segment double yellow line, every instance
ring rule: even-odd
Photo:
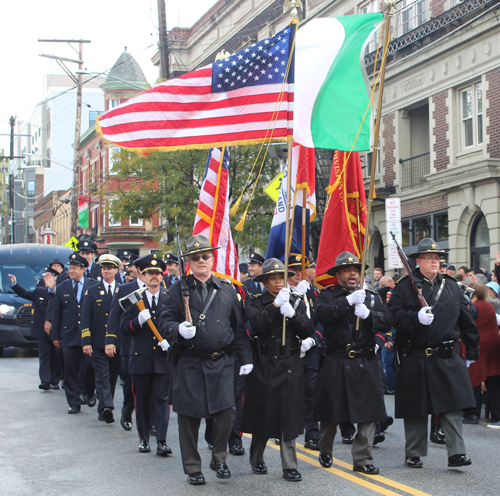
[[[333,464],[343,469],[347,469],[349,472],[334,467],[326,468],[322,467],[318,460],[318,451],[313,451],[306,448],[301,444],[297,443],[297,457],[301,460],[344,479],[386,496],[401,496],[401,493],[392,491],[383,486],[392,488],[414,496],[431,496],[430,494],[379,475],[366,475],[352,471],[352,465],[336,458],[333,458]],[[281,448],[272,442],[266,444],[273,449],[279,450]],[[379,484],[376,484],[368,481],[371,480],[375,481]],[[245,436],[250,438],[252,436],[245,434]]]

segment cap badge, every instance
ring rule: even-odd
[[[274,266],[275,269],[278,269],[279,268],[279,264],[275,263]]]
[[[432,249],[436,249],[437,247],[437,246],[434,242],[431,246]]]
[[[73,259],[77,258],[76,257],[76,255],[74,254],[70,257]]]
[[[84,246],[88,246],[88,242],[84,242]]]
[[[151,263],[153,266],[157,265],[158,262],[156,260],[152,260]]]
[[[199,248],[200,247],[200,243],[196,242],[194,245],[195,248]]]
[[[348,257],[348,261],[351,262],[353,262],[354,258],[353,260],[353,257]]]
[[[301,260],[301,256],[300,255],[296,255],[295,259],[297,260],[295,261],[300,261]]]

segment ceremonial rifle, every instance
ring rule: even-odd
[[[180,276],[180,281],[182,296],[185,312],[185,320],[192,323],[192,320],[190,312],[189,305],[190,291],[185,268],[185,264],[181,247],[179,235],[179,229],[176,223],[176,236],[178,248],[178,257]]]
[[[411,285],[413,289],[417,295],[418,303],[421,308],[429,306],[428,305],[422,293],[422,285],[420,281],[414,276],[410,263],[405,253],[401,247],[398,243],[395,236],[392,230],[390,233],[396,245],[400,259],[407,273],[410,280]]]

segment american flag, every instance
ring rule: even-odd
[[[269,139],[285,140],[292,135],[293,119],[293,80],[294,68],[292,46],[296,25],[291,24],[274,36],[262,40],[222,60],[161,84],[104,113],[99,120],[100,132],[106,140],[121,147],[144,153],[192,148],[211,148],[216,146],[257,143]],[[287,71],[290,56],[290,66]]]
[[[215,148],[209,151],[193,231],[193,235],[200,234],[208,239],[213,247],[219,246],[220,250],[213,251],[214,259],[213,272],[218,276],[229,280],[240,285],[239,281],[240,275],[238,264],[237,250],[231,234],[230,226],[229,201],[229,147]]]

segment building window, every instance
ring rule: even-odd
[[[110,102],[110,109],[117,107],[120,103],[120,99],[111,99]]]
[[[378,37],[377,39],[378,31],[374,31],[370,36],[367,41],[367,43],[365,51],[365,55],[369,54],[377,49]],[[362,14],[366,14],[379,12],[380,10],[377,5],[377,4],[374,0],[366,3],[359,7],[359,12]]]
[[[36,184],[34,180],[31,180],[27,182],[27,195],[30,199],[35,197],[36,193]]]
[[[109,174],[116,174],[116,172],[113,172],[113,167],[116,159],[115,156],[116,155],[120,153],[120,148],[118,147],[110,147],[109,150]]]
[[[363,175],[363,178],[368,179],[371,175],[372,166],[373,152],[367,152],[364,154],[360,154],[361,167]],[[376,172],[376,176],[380,174],[381,170],[380,153],[380,149],[377,157]]]
[[[143,219],[136,216],[132,216],[129,220],[129,225],[132,226],[143,226]]]
[[[417,0],[415,3],[415,0],[403,0],[403,9],[401,15],[401,32],[400,37],[415,29],[426,22],[425,0]]]
[[[416,252],[418,243],[425,238],[431,238],[439,243],[440,250],[448,250],[449,246],[448,229],[448,215],[447,211],[440,211],[423,215],[402,219],[402,245],[408,254]]]
[[[460,94],[462,127],[462,143],[464,148],[481,144],[483,143],[483,104],[482,85],[479,83],[461,90]]]
[[[441,215],[436,215],[434,219],[435,223],[435,241],[439,242],[442,241],[448,241],[449,237],[448,232],[448,214],[443,214]]]
[[[47,134],[47,139],[50,138],[51,132],[51,107],[47,108],[46,116]],[[40,128],[39,130],[39,136],[40,134]]]
[[[115,219],[112,214],[111,211],[113,201],[117,201],[115,200],[110,200],[109,205],[108,222],[108,226],[112,227],[117,226],[122,226],[121,219]]]
[[[428,217],[418,218],[413,221],[413,228],[414,240],[413,244],[417,245],[422,239],[431,237],[431,220],[429,215]]]
[[[101,112],[97,111],[89,111],[89,128],[90,128],[96,124],[97,120],[97,116],[101,115]]]
[[[411,244],[410,241],[411,234],[410,227],[410,223],[409,221],[405,221],[401,223],[402,231],[402,245],[404,246],[408,246]]]
[[[51,166],[51,148],[47,148],[47,152],[46,167],[50,168]]]
[[[480,215],[475,221],[472,229],[471,238],[471,267],[484,268],[489,270],[490,264],[490,240],[488,226],[484,215]]]

